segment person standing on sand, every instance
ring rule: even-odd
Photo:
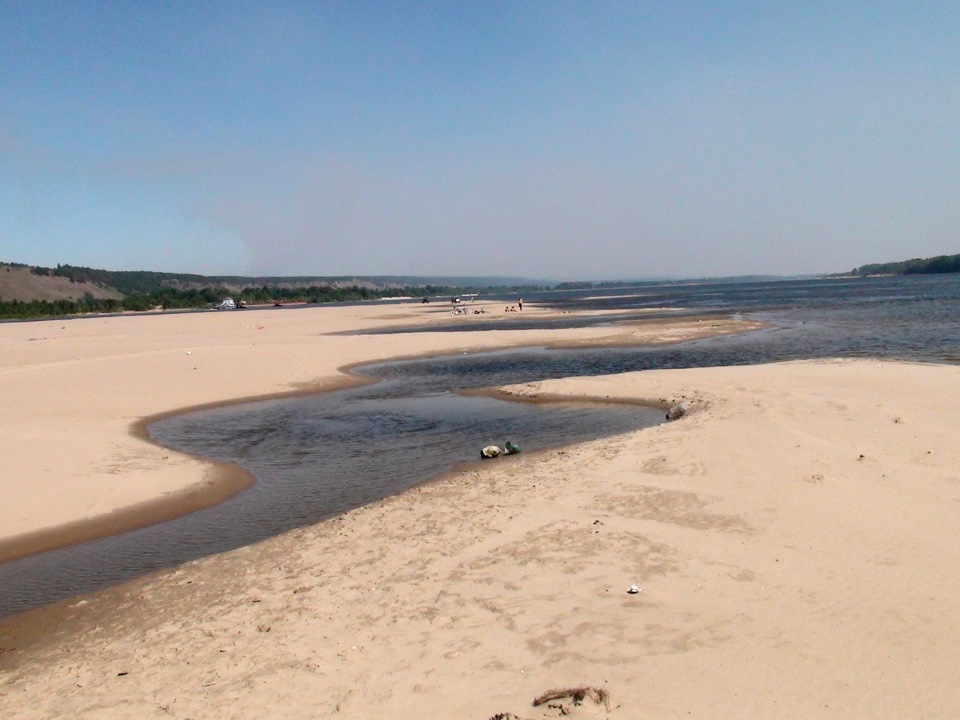
[[[519,297],[518,300],[518,306],[520,311],[522,311],[523,302],[522,297]]]

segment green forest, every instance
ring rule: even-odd
[[[230,296],[249,304],[295,302],[318,303],[368,300],[391,297],[433,295],[442,288],[409,288],[374,290],[363,287],[349,287],[341,288],[316,286],[304,288],[244,288],[240,293],[233,293],[224,287],[207,287],[200,289],[181,290],[166,288],[153,293],[131,295],[122,299],[97,299],[89,295],[78,301],[63,300],[49,301],[45,300],[0,302],[0,319],[20,319],[93,313],[114,313],[128,311],[138,311],[184,309],[201,309],[215,306],[225,297]]]
[[[852,274],[861,276],[876,275],[942,274],[960,272],[960,254],[952,255],[885,263],[869,264],[853,269]]]

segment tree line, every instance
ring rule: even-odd
[[[202,288],[179,289],[166,287],[152,293],[132,295],[121,299],[98,299],[88,293],[79,300],[66,300],[0,301],[0,319],[26,319],[96,313],[138,312],[154,310],[178,310],[213,308],[226,296],[251,304],[265,304],[303,302],[313,304],[335,302],[348,302],[403,297],[424,297],[454,295],[461,293],[462,289],[433,286],[377,289],[358,286],[343,287],[313,286],[294,288],[262,286],[244,288],[237,293],[221,286],[210,286]]]
[[[853,269],[852,274],[861,276],[876,275],[942,274],[947,273],[960,273],[960,254],[955,255],[942,256],[920,259],[920,258],[897,262],[870,264]]]

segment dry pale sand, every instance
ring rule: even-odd
[[[676,423],[555,451],[496,460],[314,526],[12,620],[0,637],[0,714],[12,718],[235,718],[342,717],[490,718],[502,712],[521,718],[608,716],[619,718],[952,718],[960,716],[958,595],[960,580],[951,551],[960,527],[960,452],[956,447],[959,367],[864,361],[821,361],[763,366],[639,373],[528,384],[507,391],[525,397],[571,396],[689,401],[692,413]],[[248,314],[123,319],[129,343],[97,324],[19,326],[19,333],[48,337],[16,360],[11,330],[2,327],[4,395],[34,381],[37,401],[24,389],[22,416],[57,430],[68,425],[45,394],[76,392],[97,432],[59,451],[39,428],[2,447],[19,458],[22,471],[70,472],[77,446],[86,454],[69,477],[81,497],[113,493],[104,455],[142,453],[115,466],[123,477],[176,488],[203,476],[203,464],[171,457],[123,434],[131,420],[172,407],[336,381],[331,368],[355,358],[460,349],[471,343],[564,342],[593,334],[597,340],[623,330],[500,333],[491,338],[443,334],[365,338],[320,336],[325,309],[290,317]],[[530,701],[550,688],[591,686],[609,693],[609,706],[560,699],[534,708]],[[396,322],[402,308],[332,310],[347,324]],[[57,357],[57,341],[73,355],[83,331],[96,338],[97,358]],[[111,381],[124,398],[94,400]],[[4,436],[18,427],[4,408]],[[35,442],[32,462],[18,444]]]

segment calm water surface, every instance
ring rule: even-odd
[[[628,291],[630,298],[613,293],[555,293],[526,298],[563,308],[620,310],[626,315],[659,307],[682,307],[687,315],[737,315],[773,322],[772,330],[658,348],[579,349],[563,351],[534,348],[371,365],[360,371],[381,379],[377,384],[329,394],[246,404],[169,418],[150,426],[151,435],[164,445],[246,466],[259,480],[251,489],[216,507],[153,527],[0,565],[0,615],[97,589],[150,571],[250,543],[337,514],[415,485],[476,457],[481,446],[513,440],[527,451],[620,433],[659,422],[662,412],[636,406],[530,405],[456,394],[456,390],[575,375],[593,375],[645,369],[745,364],[815,357],[881,357],[960,362],[960,276],[922,277],[669,285],[656,284]],[[562,318],[544,323],[516,313],[502,321],[503,326],[562,326],[585,321]]]

